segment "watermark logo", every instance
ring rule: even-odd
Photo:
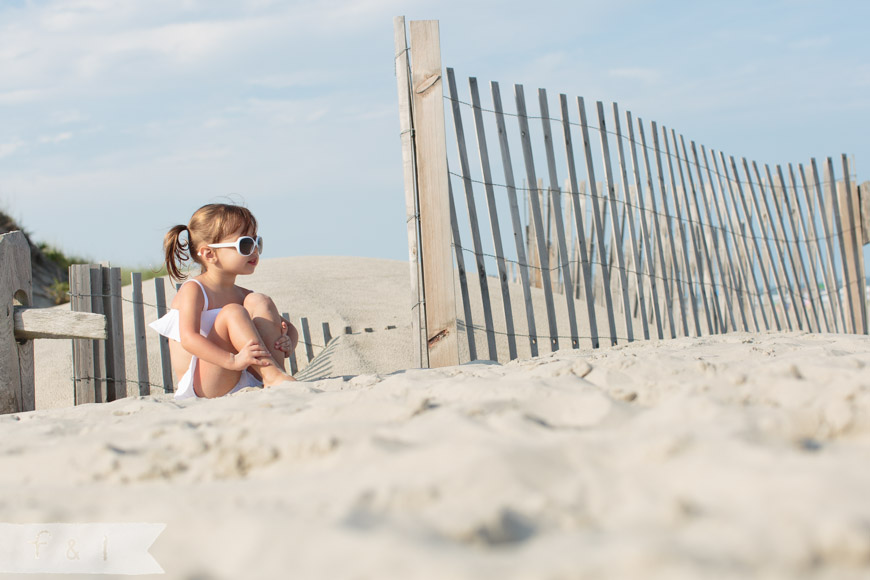
[[[162,523],[62,523],[18,524],[0,523],[0,573],[119,574],[133,575],[148,574],[161,574],[165,571],[147,551],[167,525]]]

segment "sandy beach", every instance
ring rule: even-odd
[[[63,386],[65,344],[37,343],[37,412],[0,416],[0,505],[6,522],[150,522],[167,524],[150,551],[170,578],[519,578],[867,578],[870,556],[870,336],[801,333],[737,334],[632,343],[605,349],[564,350],[506,364],[480,362],[439,369],[410,370],[407,266],[404,262],[350,258],[265,259],[249,286],[275,296],[280,308],[335,326],[374,329],[337,338],[305,380],[265,390],[250,389],[222,399],[177,401],[155,390],[149,396],[71,407],[71,382]]]

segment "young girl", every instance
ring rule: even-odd
[[[257,221],[247,208],[226,204],[208,204],[195,211],[187,226],[177,224],[165,235],[164,246],[166,267],[172,279],[181,280],[188,277],[179,270],[184,261],[192,260],[201,266],[201,273],[182,284],[171,305],[171,311],[149,326],[168,338],[173,369],[179,378],[175,398],[201,397],[214,398],[251,386],[270,386],[294,379],[284,371],[284,356],[293,350],[299,337],[296,329],[280,316],[270,297],[236,286],[236,276],[253,274],[263,249],[263,240],[257,233]],[[187,240],[180,238],[185,231]]]

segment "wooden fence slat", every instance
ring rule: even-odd
[[[174,392],[174,386],[173,373],[169,348],[168,338],[164,336],[160,335],[158,339],[160,353],[163,386],[165,394]],[[158,319],[167,313],[165,290],[165,278],[159,277],[154,279],[156,308]]]
[[[517,256],[517,268],[519,272],[523,293],[530,344],[531,357],[538,357],[537,333],[529,277],[529,263],[525,248],[525,240],[521,220],[507,135],[499,86],[497,82],[491,82],[491,90],[498,134],[502,163],[511,215],[515,245]]]
[[[132,289],[132,299],[134,311],[133,316],[137,363],[138,392],[140,396],[146,396],[150,395],[150,383],[147,350],[146,331],[144,319],[144,304],[142,286],[142,276],[140,272],[133,272],[131,277]]]
[[[314,357],[312,339],[309,327],[308,319],[305,317],[301,317],[300,321],[301,323],[302,337],[305,349],[307,360],[310,364]]]
[[[767,315],[762,303],[762,295],[763,289],[760,285],[755,270],[752,266],[751,254],[744,227],[746,223],[741,223],[738,211],[737,197],[732,186],[732,179],[728,172],[728,168],[724,154],[719,150],[718,156],[722,164],[722,172],[728,192],[726,207],[730,228],[736,241],[741,265],[740,271],[743,282],[743,291],[749,302],[749,309],[752,316],[756,332],[761,330],[758,320],[754,301],[758,303],[757,310],[760,311],[765,330],[770,330],[770,325]],[[734,182],[738,190],[745,216],[749,216],[738,180],[740,178],[735,174]],[[711,153],[718,173],[718,165],[716,161],[716,152]],[[749,289],[749,277],[752,281],[752,287]]]
[[[592,223],[593,235],[595,235],[595,241],[602,250],[598,253],[604,257],[599,257],[597,264],[598,268],[597,285],[595,286],[596,294],[599,304],[606,303],[606,295],[611,295],[612,262],[615,258],[608,243],[607,228],[610,222],[609,215],[609,198],[605,193],[605,186],[603,181],[597,181],[596,186],[600,202],[599,214],[600,232],[593,217]],[[597,262],[592,258],[593,264]],[[595,211],[594,205],[591,211]]]
[[[626,262],[625,267],[626,282],[630,266],[629,259],[624,250],[626,223],[625,217],[626,209],[620,195],[621,188],[618,183],[614,182],[615,200],[611,202],[609,196],[605,197],[604,209],[608,214],[608,218],[614,213],[608,210],[612,204],[616,209],[616,219],[610,219],[611,225],[611,235],[607,237],[610,242],[607,266],[611,282],[614,278],[614,271],[619,269],[617,253],[617,245],[622,251]],[[629,295],[629,305],[631,302],[631,289],[628,284],[622,285],[620,276],[616,276],[620,283],[620,288],[624,288]],[[625,301],[617,301],[617,306],[621,312],[625,312]],[[605,184],[603,191],[609,191],[609,187]],[[607,220],[605,220],[605,228]]]
[[[661,247],[661,239],[657,230],[654,244],[648,224],[647,210],[645,206],[643,189],[641,183],[641,171],[636,149],[636,143],[633,125],[633,118],[630,111],[625,112],[630,156],[634,175],[634,186],[637,193],[636,199],[639,211],[641,234],[643,241],[643,250],[646,256],[651,294],[656,324],[657,336],[660,339],[664,338],[662,316],[658,291],[659,282],[656,277],[661,273],[657,270],[652,247]],[[648,187],[651,187],[651,177],[648,175]],[[673,333],[673,322],[671,314],[670,324]],[[666,292],[666,302],[669,298],[669,292]]]
[[[844,332],[855,332],[854,317],[857,307],[854,303],[853,295],[851,289],[854,279],[853,270],[849,261],[849,253],[847,249],[846,226],[846,221],[842,219],[845,208],[841,208],[840,194],[834,171],[832,157],[827,157],[825,166],[826,182],[828,189],[828,203],[827,210],[831,213],[830,217],[834,234],[838,244],[843,285],[843,297],[840,298],[840,302],[845,312]]]
[[[807,289],[811,304],[821,312],[821,319],[817,327],[817,333],[822,331],[821,320],[824,321],[824,332],[834,332],[835,327],[828,312],[833,316],[833,312],[830,308],[831,304],[829,300],[829,308],[826,309],[821,296],[821,289],[823,278],[819,273],[818,250],[818,239],[811,241],[807,223],[810,219],[804,219],[804,213],[800,201],[802,197],[806,200],[806,196],[800,196],[793,165],[788,163],[789,179],[793,199],[795,203],[793,211],[798,227],[796,237],[800,249],[800,237],[802,233],[807,261],[809,262],[812,275],[812,286],[807,277]],[[789,191],[786,186],[784,198],[789,200]],[[812,216],[808,211],[806,216]],[[799,256],[803,253],[799,251]],[[804,191],[806,186],[804,182]]]
[[[826,159],[830,178],[829,187],[834,205],[834,209],[841,252],[844,276],[844,292],[847,297],[850,315],[847,320],[852,333],[861,333],[863,329],[862,305],[864,301],[864,281],[858,279],[858,259],[864,260],[857,247],[856,229],[851,200],[850,182],[848,174],[848,158],[843,154],[844,181],[838,183],[834,177],[833,160],[830,156]]]
[[[698,302],[696,297],[692,275],[692,266],[690,262],[689,245],[689,238],[686,233],[686,229],[691,229],[688,219],[684,221],[682,214],[672,157],[666,127],[662,126],[662,134],[664,145],[664,154],[667,160],[668,173],[671,187],[672,198],[674,205],[674,218],[676,222],[678,235],[680,239],[680,250],[682,254],[682,261],[683,273],[685,277],[695,330],[695,336],[701,336],[700,318],[698,311]],[[655,145],[658,152],[657,132],[655,134],[655,123],[653,123],[654,132],[656,139]],[[698,285],[703,289],[703,284]]]
[[[599,341],[594,298],[592,286],[590,261],[586,246],[586,239],[584,223],[585,219],[585,209],[580,202],[581,189],[578,184],[568,110],[567,96],[561,93],[560,98],[561,117],[563,133],[566,149],[566,159],[569,177],[569,192],[577,236],[577,245],[579,257],[581,263],[578,269],[582,276],[587,313],[587,319],[590,330],[592,348],[599,348]]]
[[[855,323],[854,333],[868,334],[867,323],[865,279],[862,245],[861,241],[862,237],[860,218],[860,203],[858,190],[852,186],[847,155],[842,153],[843,175],[843,197],[840,204],[843,216],[846,220],[846,246],[853,275],[854,283],[849,290],[857,309],[853,311],[853,319]]]
[[[298,339],[296,346],[288,353],[287,358],[289,359],[290,367],[290,372],[291,376],[296,374],[299,370],[298,367],[296,353],[296,349],[299,345]],[[289,320],[289,313],[285,312],[281,314],[285,320]],[[347,327],[348,330],[351,327]],[[351,334],[348,331],[347,334]]]
[[[523,184],[524,198],[527,203],[524,204],[524,209],[527,213],[528,218],[526,228],[526,249],[529,260],[530,276],[531,286],[537,288],[543,288],[543,283],[542,279],[543,273],[541,267],[540,255],[537,249],[537,229],[531,216],[533,216],[531,195],[533,195],[532,190],[528,185],[527,179],[523,179]],[[542,186],[540,182],[534,194],[540,207],[543,201]]]
[[[548,319],[550,346],[551,350],[555,351],[559,349],[558,333],[550,274],[550,268],[548,252],[544,239],[544,230],[543,219],[538,197],[539,192],[530,137],[530,133],[523,89],[522,85],[516,84],[515,89],[515,97],[525,168],[530,190],[532,217],[534,223],[541,269],[545,303]]]
[[[430,367],[440,367],[458,364],[458,343],[453,282],[454,276],[450,245],[451,233],[448,194],[448,176],[439,31],[438,21],[411,21],[410,26],[410,46],[412,63],[412,86],[420,221],[421,225],[423,269],[425,273],[424,292],[426,303],[426,328]]]
[[[107,394],[108,378],[113,360],[107,356],[110,342],[112,338],[111,330],[109,330],[107,340],[102,342],[91,340],[93,353],[93,366],[90,372],[94,378],[95,396],[94,402],[100,403],[108,401]],[[102,266],[91,264],[89,266],[91,310],[96,313],[107,315],[107,325],[110,329],[110,314],[106,312],[103,299],[105,292],[103,286]]]
[[[423,368],[428,367],[428,349],[423,347],[422,337],[425,333],[421,326],[425,327],[425,308],[420,281],[418,237],[419,233],[419,220],[415,165],[414,129],[411,108],[410,74],[405,20],[404,16],[396,16],[394,20],[394,40],[396,51],[396,71],[400,118],[400,131],[402,146],[403,170],[406,211],[406,225],[408,240],[412,306],[411,328],[415,347],[415,361],[418,367]]]
[[[643,335],[645,340],[649,340],[650,334],[644,290],[644,283],[642,271],[642,259],[640,244],[637,238],[637,230],[634,219],[635,210],[628,181],[627,170],[627,160],[625,156],[618,105],[614,102],[612,106],[612,111],[614,122],[615,137],[617,145],[617,156],[624,196],[624,206],[626,210],[627,224],[629,235],[629,242],[631,249],[631,259],[635,275],[635,283]],[[654,305],[654,309],[658,312],[657,296],[654,279],[650,278],[651,289]],[[658,329],[658,337],[662,338],[661,324],[659,320]],[[649,263],[649,270],[653,272],[654,266]],[[638,208],[642,206],[642,201],[638,201]],[[630,126],[630,115],[627,122]],[[641,196],[638,191],[638,200]]]
[[[93,372],[93,342],[86,340],[77,341],[80,347],[79,360],[79,375],[82,380],[77,383],[77,391],[75,401],[75,405],[95,402],[94,394],[96,390]],[[76,292],[79,302],[78,306],[80,311],[91,313],[91,304],[90,267],[86,264],[76,265],[77,287]]]
[[[610,208],[612,223],[612,248],[615,249],[620,282],[627,337],[628,342],[634,341],[634,336],[631,312],[631,306],[628,293],[627,270],[623,247],[622,232],[620,226],[624,220],[619,220],[617,201],[617,194],[612,171],[607,125],[604,113],[603,102],[596,101],[598,117],[600,138],[605,175],[605,184],[610,202]]]
[[[798,268],[798,262],[802,264],[799,254],[796,260],[793,245],[789,241],[786,229],[790,225],[793,239],[798,239],[789,207],[787,220],[781,201],[786,201],[785,205],[789,205],[784,194],[784,183],[781,172],[776,177],[776,182],[768,164],[765,164],[765,174],[770,185],[770,196],[772,200],[772,206],[777,216],[777,224],[782,234],[782,242],[786,250],[791,268],[793,282],[792,297],[794,310],[797,316],[799,306],[805,326],[801,325],[801,320],[798,316],[798,326],[804,330],[811,330],[811,319],[801,291],[799,276],[802,272],[806,280],[806,271]],[[818,321],[816,317],[816,328],[818,328]],[[784,260],[782,253],[779,259]]]
[[[615,322],[614,306],[610,292],[610,277],[607,265],[607,253],[604,241],[603,209],[599,206],[599,185],[595,177],[591,146],[588,129],[589,127],[586,114],[585,101],[581,96],[577,98],[586,167],[590,190],[590,198],[592,202],[593,228],[593,235],[598,242],[592,242],[597,245],[599,264],[598,270],[600,282],[604,289],[603,296],[608,319],[608,326],[611,345],[617,344],[617,333]],[[590,246],[590,262],[594,262],[591,255],[595,248]]]
[[[324,348],[328,346],[332,339],[333,338],[331,334],[330,328],[328,322],[322,322],[321,325],[324,343]]]
[[[761,265],[763,259],[757,237],[754,233],[752,226],[752,218],[741,183],[739,173],[737,169],[736,161],[734,157],[730,156],[731,166],[735,184],[737,189],[737,197],[740,201],[745,221],[746,226],[749,232],[749,237],[753,243],[754,255]],[[764,285],[762,289],[758,292],[759,302],[760,307],[764,292],[768,293],[770,310],[777,330],[782,329],[776,310],[766,268],[760,267],[761,274]],[[763,225],[759,222],[759,232],[764,235]],[[763,317],[768,330],[770,330],[766,317]],[[750,196],[755,200],[754,192],[750,189]],[[747,181],[750,184],[748,171],[746,175]],[[750,271],[754,274],[755,270],[753,267]],[[769,247],[765,244],[769,254]],[[760,210],[758,214],[760,222]],[[736,206],[736,201],[732,201]]]
[[[571,279],[568,255],[568,246],[565,235],[561,196],[556,169],[556,163],[550,121],[549,108],[546,91],[539,88],[538,93],[548,171],[551,208],[551,223],[554,223],[558,254],[549,256],[558,258],[561,269],[569,323],[569,330],[573,349],[579,348],[579,339],[575,308],[573,285]]]
[[[737,245],[734,230],[730,223],[730,218],[725,205],[725,197],[721,178],[716,161],[715,155],[711,155],[715,166],[716,184],[718,191],[718,197],[713,186],[713,178],[705,146],[701,144],[701,154],[707,174],[707,183],[709,184],[708,199],[709,204],[714,208],[721,238],[721,250],[724,255],[730,282],[730,287],[725,288],[730,302],[732,295],[737,305],[736,309],[739,313],[743,331],[749,331],[748,323],[744,306],[744,301],[737,290],[739,282],[739,262],[732,252],[731,247],[736,254]],[[740,330],[733,315],[735,309],[732,301],[731,307],[732,315],[732,322],[734,330]],[[729,216],[728,226],[723,216]],[[731,239],[731,246],[728,242],[729,231]]]
[[[74,405],[78,405],[80,390],[83,390],[83,382],[85,379],[83,354],[84,346],[84,341],[80,339],[72,339],[72,348],[73,379],[74,395]],[[70,307],[72,312],[82,312],[86,310],[82,307],[81,288],[78,264],[71,264],[68,269],[69,290],[70,298]]]
[[[749,187],[758,215],[767,215],[770,226],[770,232],[764,245],[767,250],[767,255],[772,267],[773,273],[778,289],[778,293],[784,317],[789,330],[793,330],[798,326],[796,314],[793,309],[786,309],[786,292],[793,296],[789,279],[784,267],[785,254],[782,250],[776,225],[777,221],[771,210],[764,184],[756,163],[753,160],[753,168],[759,190],[757,197],[754,190],[747,160],[743,158],[742,160]],[[777,259],[775,260],[770,247],[771,237],[775,247]],[[759,197],[764,204],[763,212],[759,202]],[[791,323],[794,317],[795,323]]]
[[[706,246],[702,237],[700,240],[694,223],[701,225],[701,215],[693,215],[689,197],[690,190],[686,186],[685,176],[683,168],[683,160],[680,156],[679,147],[675,131],[671,129],[671,133],[680,181],[680,186],[675,192],[675,199],[682,193],[687,229],[689,233],[688,239],[695,258],[694,265],[697,275],[698,287],[702,302],[708,331],[711,334],[715,333],[713,318],[717,316],[715,301],[712,314],[710,305],[713,301],[708,298],[708,285],[712,283],[712,272],[709,266],[709,255],[705,261],[705,254]],[[704,273],[704,266],[707,266],[711,281],[706,284]],[[687,171],[691,182],[691,174],[688,170],[688,159],[686,159]],[[694,190],[691,195],[694,199]],[[683,153],[685,158],[685,147]]]
[[[75,405],[97,402],[98,387],[94,371],[95,359],[94,342],[90,340],[84,340],[80,342],[81,347],[80,362],[81,366],[80,371],[83,380],[78,383],[75,401]],[[91,277],[89,265],[83,264],[78,267],[78,293],[80,297],[80,309],[85,312],[93,312],[92,303]]]
[[[861,218],[862,241],[860,245],[870,244],[870,181],[866,181],[858,187],[859,199],[859,209],[858,214]]]
[[[816,198],[813,193],[814,181],[811,165],[806,167],[799,163],[798,170],[800,176],[807,216],[806,220],[809,224],[814,238],[811,247],[819,269],[822,273],[821,277],[826,292],[829,296],[827,301],[831,316],[829,332],[836,332],[840,329],[838,311],[838,303],[830,295],[830,288],[836,288],[834,278],[833,267],[826,267],[826,239],[819,233],[818,218],[819,212],[815,210]],[[821,303],[824,305],[821,295],[821,285],[819,289]]]
[[[845,307],[840,299],[838,286],[834,275],[836,259],[834,253],[833,238],[836,234],[832,230],[832,223],[828,218],[826,206],[816,160],[812,157],[810,166],[812,183],[817,195],[818,209],[821,219],[828,261],[826,271],[828,275],[828,286],[827,291],[829,300],[836,305],[839,316],[838,323],[838,332],[848,332],[845,315]]]
[[[115,400],[115,362],[114,349],[117,336],[114,330],[114,317],[112,307],[110,280],[110,268],[104,263],[98,266],[102,286],[98,292],[101,296],[102,310],[107,319],[107,339],[101,343],[102,349],[104,372],[100,375],[103,379],[103,390],[105,394],[103,401],[110,402]]]
[[[716,275],[706,234],[704,230],[705,224],[705,216],[698,201],[698,188],[696,188],[684,136],[679,134],[680,146],[686,167],[686,174],[689,184],[688,189],[684,189],[684,193],[687,199],[687,207],[690,207],[697,222],[695,228],[695,239],[697,246],[697,251],[701,257],[698,266],[700,271],[705,268],[710,281],[705,285],[709,287],[709,303],[712,309],[711,313],[713,326],[708,329],[711,334],[722,332],[725,323],[718,294],[716,290]],[[696,156],[696,171],[699,181],[699,187],[704,188]],[[713,218],[707,213],[707,222],[711,222]],[[676,133],[672,129],[672,134],[676,139]],[[678,153],[678,163],[680,163],[679,151]],[[677,150],[677,145],[675,140],[675,150]],[[706,288],[702,295],[706,295]],[[682,165],[680,169],[682,177]],[[701,278],[703,282],[703,273]]]
[[[498,360],[493,323],[493,316],[482,243],[467,153],[464,130],[454,72],[452,68],[447,68],[448,87],[460,166],[460,172],[464,190],[477,274],[479,288],[481,297],[489,360]]]
[[[658,146],[657,130],[654,124],[652,129],[655,141],[656,162],[659,179],[659,197],[662,208],[661,212],[656,209],[655,196],[655,189],[652,174],[652,168],[649,157],[649,148],[646,141],[642,118],[638,118],[637,123],[646,174],[653,228],[657,242],[658,254],[660,265],[671,337],[675,339],[677,335],[671,286],[671,277],[675,281],[685,337],[689,335],[688,328],[686,321],[685,302],[676,274],[672,276],[672,271],[666,259],[660,224],[660,215],[665,221],[670,252],[667,258],[672,258],[676,253],[669,215],[665,199],[666,191],[662,169],[661,158]]]
[[[589,233],[588,238],[588,254],[587,258],[590,264],[590,276],[593,287],[593,299],[601,299],[600,293],[597,293],[597,286],[601,281],[601,270],[604,264],[599,264],[600,258],[600,253],[597,248],[598,232],[594,215],[593,190],[596,194],[597,199],[597,192],[603,190],[603,184],[597,182],[595,187],[590,186],[590,191],[584,199],[586,203],[584,217],[584,222],[589,224],[588,229]]]
[[[510,296],[509,284],[498,216],[496,201],[490,164],[479,92],[476,78],[470,78],[469,81],[477,142],[486,198],[491,231],[496,258],[502,297],[503,308],[510,360],[517,359],[516,340]]]
[[[103,268],[104,287],[108,292],[108,307],[111,312],[111,324],[107,332],[112,338],[112,369],[111,382],[107,384],[107,390],[108,400],[116,400],[127,396],[126,364],[125,357],[123,319],[123,307],[121,293],[121,270],[117,267]]]
[[[713,213],[708,198],[708,194],[702,173],[702,166],[698,155],[696,142],[690,141],[698,184],[697,188],[694,193],[694,202],[699,214],[702,207],[707,219],[706,227],[707,231],[703,237],[708,254],[712,252],[719,278],[719,286],[715,285],[715,276],[713,280],[713,300],[717,307],[720,317],[720,332],[726,332],[728,327],[722,317],[721,303],[724,302],[731,328],[736,330],[737,326],[730,292],[728,291],[726,269],[723,263],[719,239],[719,231],[721,227],[721,221],[719,222],[720,228],[714,227]],[[686,148],[683,136],[679,135],[685,156]],[[698,196],[702,201],[699,209]],[[694,184],[690,178],[690,184],[694,189]],[[706,243],[708,235],[711,243]],[[714,276],[710,267],[711,276]]]
[[[468,343],[469,355],[471,361],[477,360],[477,354],[473,319],[467,280],[467,275],[455,206],[455,202],[452,189],[452,182],[448,180],[448,191],[451,229],[454,242],[453,245],[455,257],[462,304],[464,313],[464,324],[467,341]]]

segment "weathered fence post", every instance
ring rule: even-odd
[[[446,138],[439,31],[438,21],[411,21],[410,35],[412,114],[414,135],[416,180],[418,189],[421,239],[420,247],[424,276],[423,284],[426,303],[426,332],[430,367],[440,367],[458,364],[457,322],[453,289],[453,264],[450,245],[451,235],[449,204]]]
[[[30,306],[32,298],[31,258],[29,245],[23,233],[18,231],[0,235],[0,270],[3,274],[0,278],[0,414],[35,410],[34,370],[33,363],[33,342],[29,340],[16,340],[14,319],[15,315],[15,306]]]
[[[408,240],[412,306],[412,320],[411,324],[413,339],[416,351],[414,360],[420,368],[429,367],[428,350],[423,348],[422,339],[425,332],[425,301],[421,281],[419,243],[419,226],[420,222],[415,161],[414,128],[411,107],[410,73],[405,20],[403,16],[394,17],[394,39],[396,50],[396,71],[398,95],[400,106],[400,133],[402,144],[406,210],[406,224]]]

